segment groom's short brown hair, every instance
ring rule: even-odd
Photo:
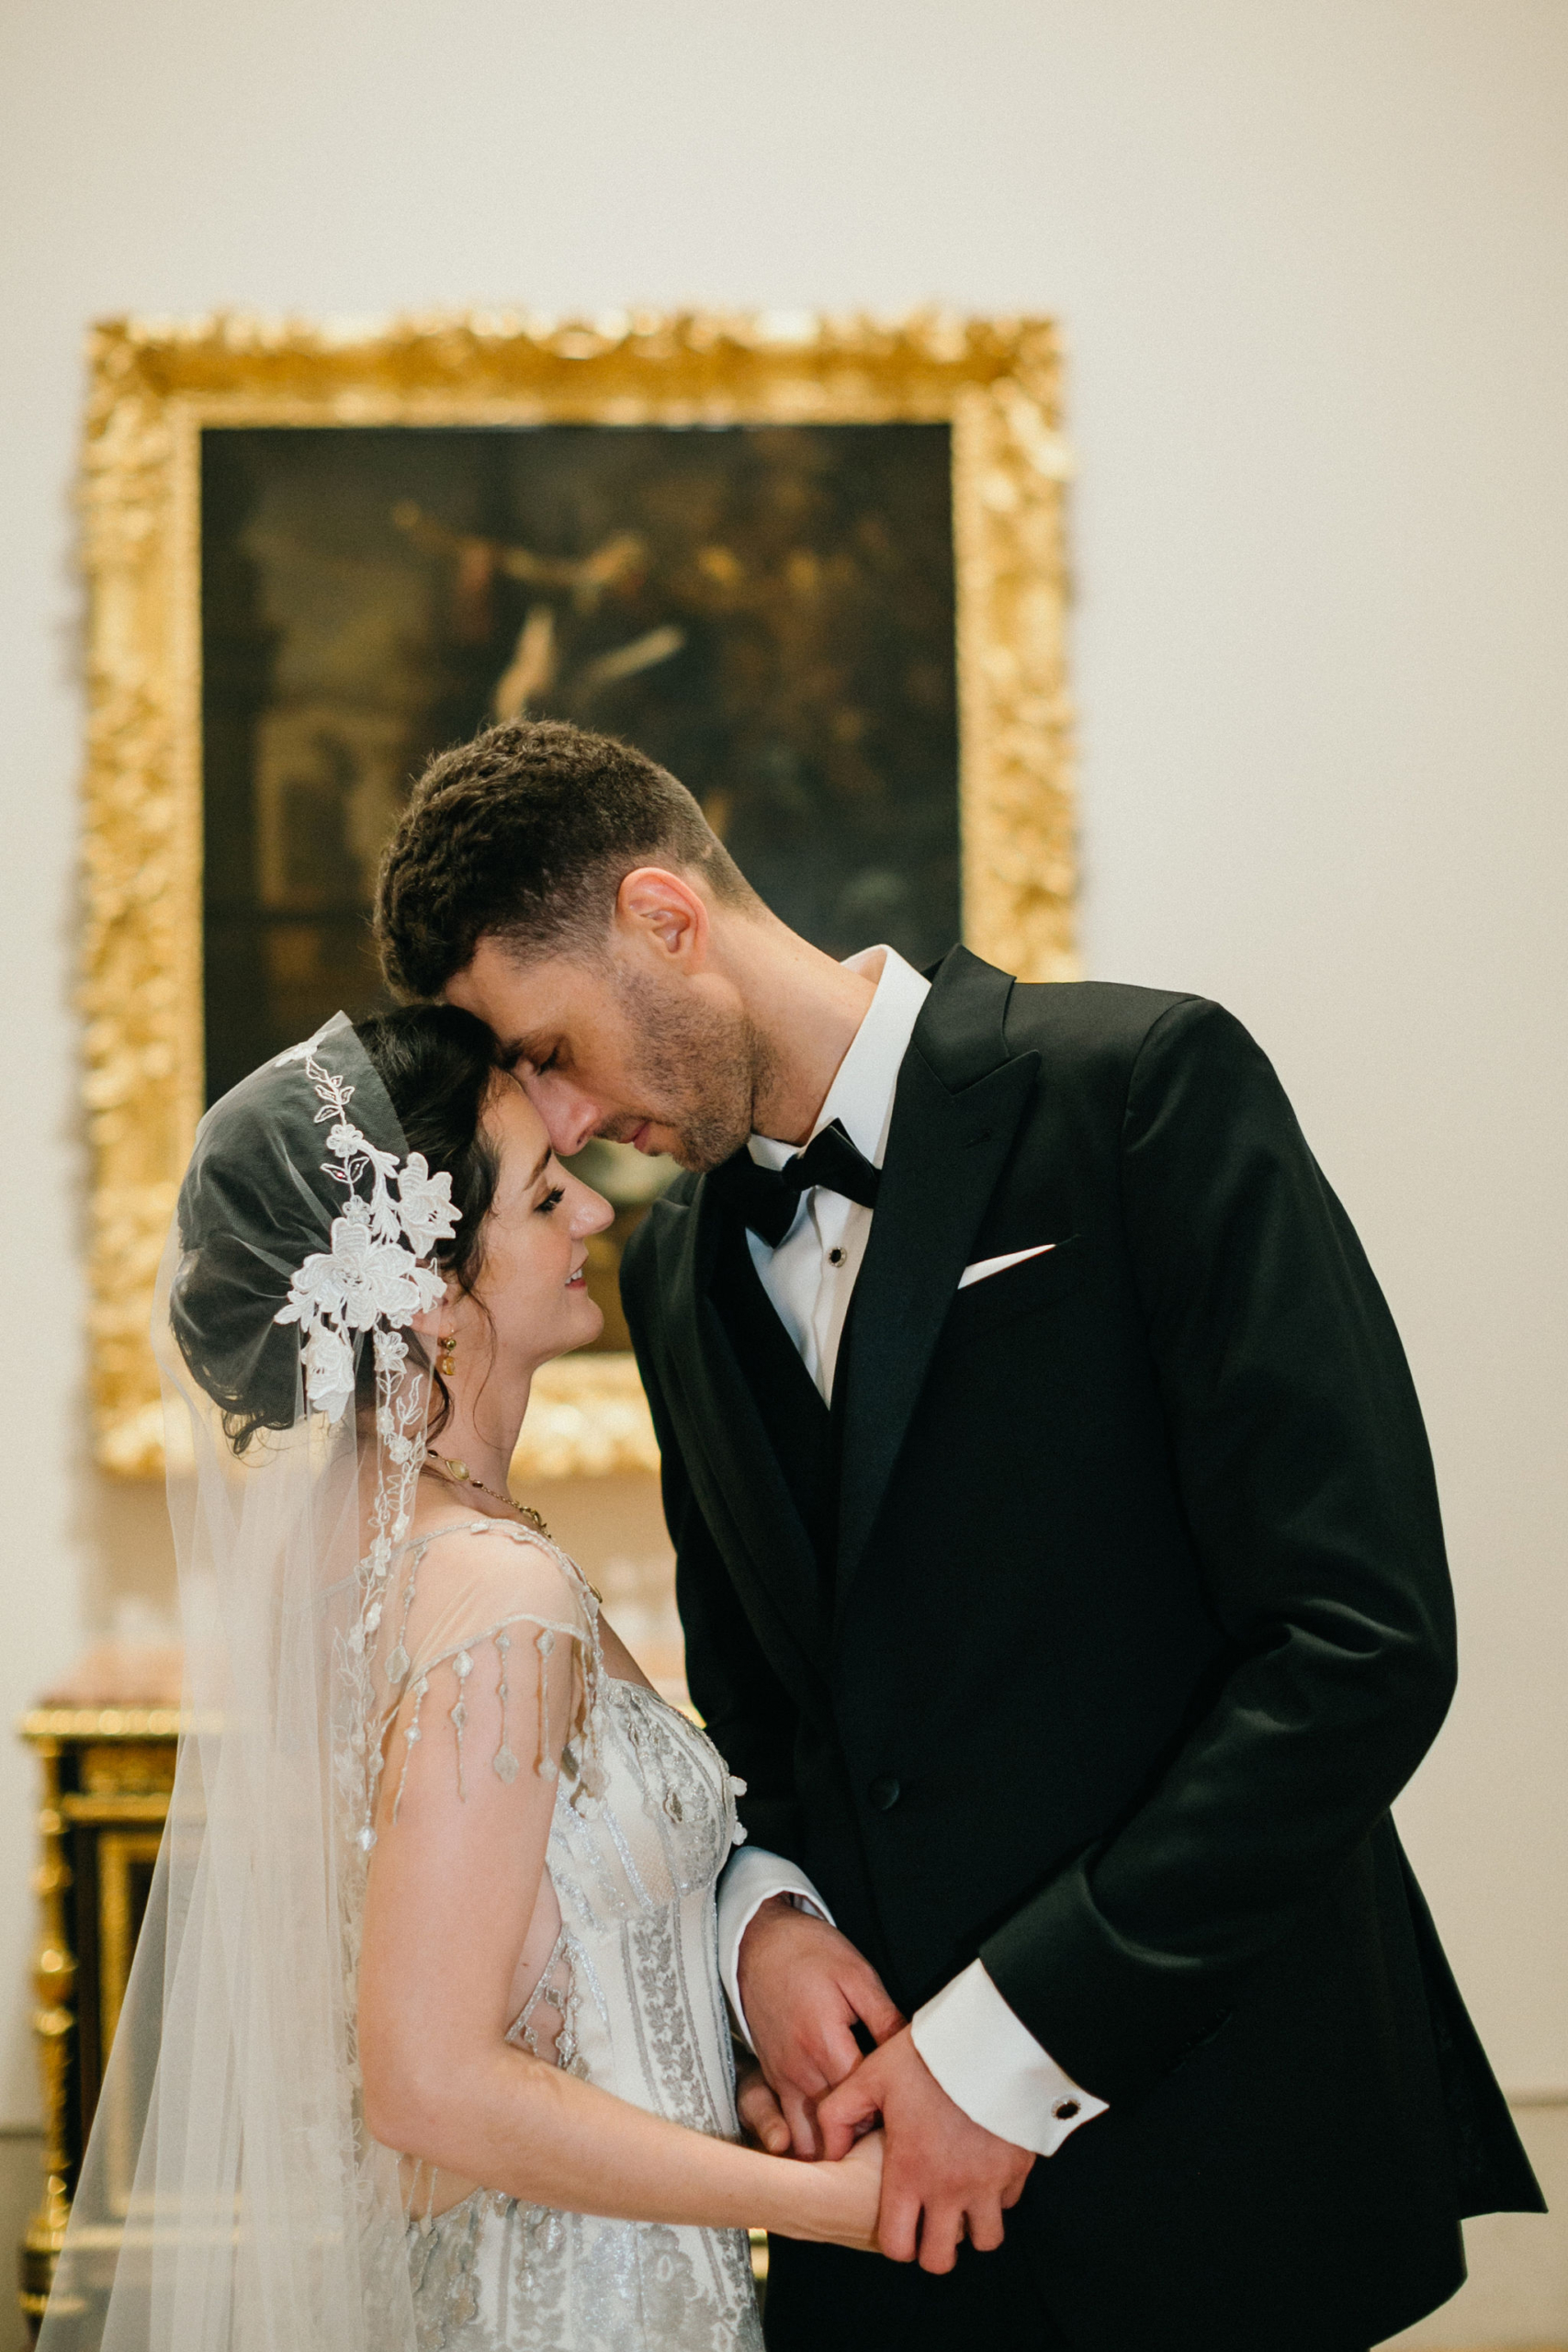
[[[716,899],[740,905],[755,898],[687,789],[657,763],[629,745],[555,720],[520,720],[498,725],[434,757],[422,775],[383,857],[377,891],[375,931],[386,978],[403,997],[432,999],[470,961],[481,938],[493,936],[520,956],[602,944],[623,877],[640,865],[658,863],[694,872]]]

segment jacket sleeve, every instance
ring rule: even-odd
[[[659,1445],[663,1510],[676,1557],[676,1594],[684,1638],[687,1682],[694,1706],[732,1772],[748,1783],[737,1810],[751,1841],[799,1862],[803,1849],[794,1769],[797,1709],[766,1657],[697,1501],[679,1445],[660,1372],[661,1323],[654,1252],[646,1224],[631,1236],[622,1263],[623,1303]]]
[[[1209,1603],[1228,1641],[1214,1693],[1138,1808],[1010,1917],[982,1950],[987,1970],[1024,2023],[1076,2079],[1110,2102],[1136,2096],[1224,2020],[1254,1965],[1279,1943],[1398,1794],[1437,1733],[1455,1685],[1454,1621],[1432,1466],[1414,1388],[1391,1316],[1347,1217],[1314,1161],[1271,1067],[1243,1029],[1216,1005],[1186,999],[1164,1014],[1146,1036],[1129,1079],[1121,1150],[1123,1216],[1177,1483]]]

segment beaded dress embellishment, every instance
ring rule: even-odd
[[[411,1773],[436,1766],[430,1735],[438,1729],[462,1786],[488,1769],[508,1782],[525,1767],[557,1781],[547,1866],[562,1920],[554,1948],[508,2038],[518,2046],[655,2113],[718,2137],[739,2138],[728,2021],[717,1970],[714,1892],[720,1869],[742,1837],[734,1800],[742,1790],[702,1732],[652,1691],[606,1676],[600,1649],[597,1598],[569,1557],[536,1531],[487,1518],[471,1524],[474,1538],[536,1547],[558,1564],[578,1609],[574,1618],[507,1607],[429,1657],[410,1655],[408,1626],[426,1544],[405,1546],[394,1563],[394,1626],[383,1668],[387,1724],[402,1713],[389,1752],[400,1795]],[[615,2221],[551,2211],[478,2189],[445,2211],[423,2211],[415,2185],[407,2243],[420,2352],[762,2352],[745,2233]],[[546,1716],[525,1736],[507,1683],[509,1657],[528,1638],[547,1660],[559,1641],[576,1645],[580,1690],[558,1774],[558,1729]],[[490,1757],[468,1753],[465,1693],[483,1675],[501,1703],[500,1742]]]

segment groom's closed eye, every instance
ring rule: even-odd
[[[539,1055],[551,1049],[547,1038],[515,1035],[498,1046],[498,1059],[503,1067],[513,1070],[521,1062],[536,1066]]]

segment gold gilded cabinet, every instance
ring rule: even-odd
[[[41,1912],[34,1971],[43,2100],[43,2192],[20,2248],[20,2301],[30,2335],[36,2336],[69,2214],[148,1897],[173,1786],[180,1718],[175,1704],[81,1704],[63,1702],[42,1706],[24,1717],[19,1731],[38,1757],[40,1774],[39,1858],[34,1883]],[[110,2201],[123,2214],[128,2205],[134,2153],[129,2144],[118,2153],[111,2141]]]

